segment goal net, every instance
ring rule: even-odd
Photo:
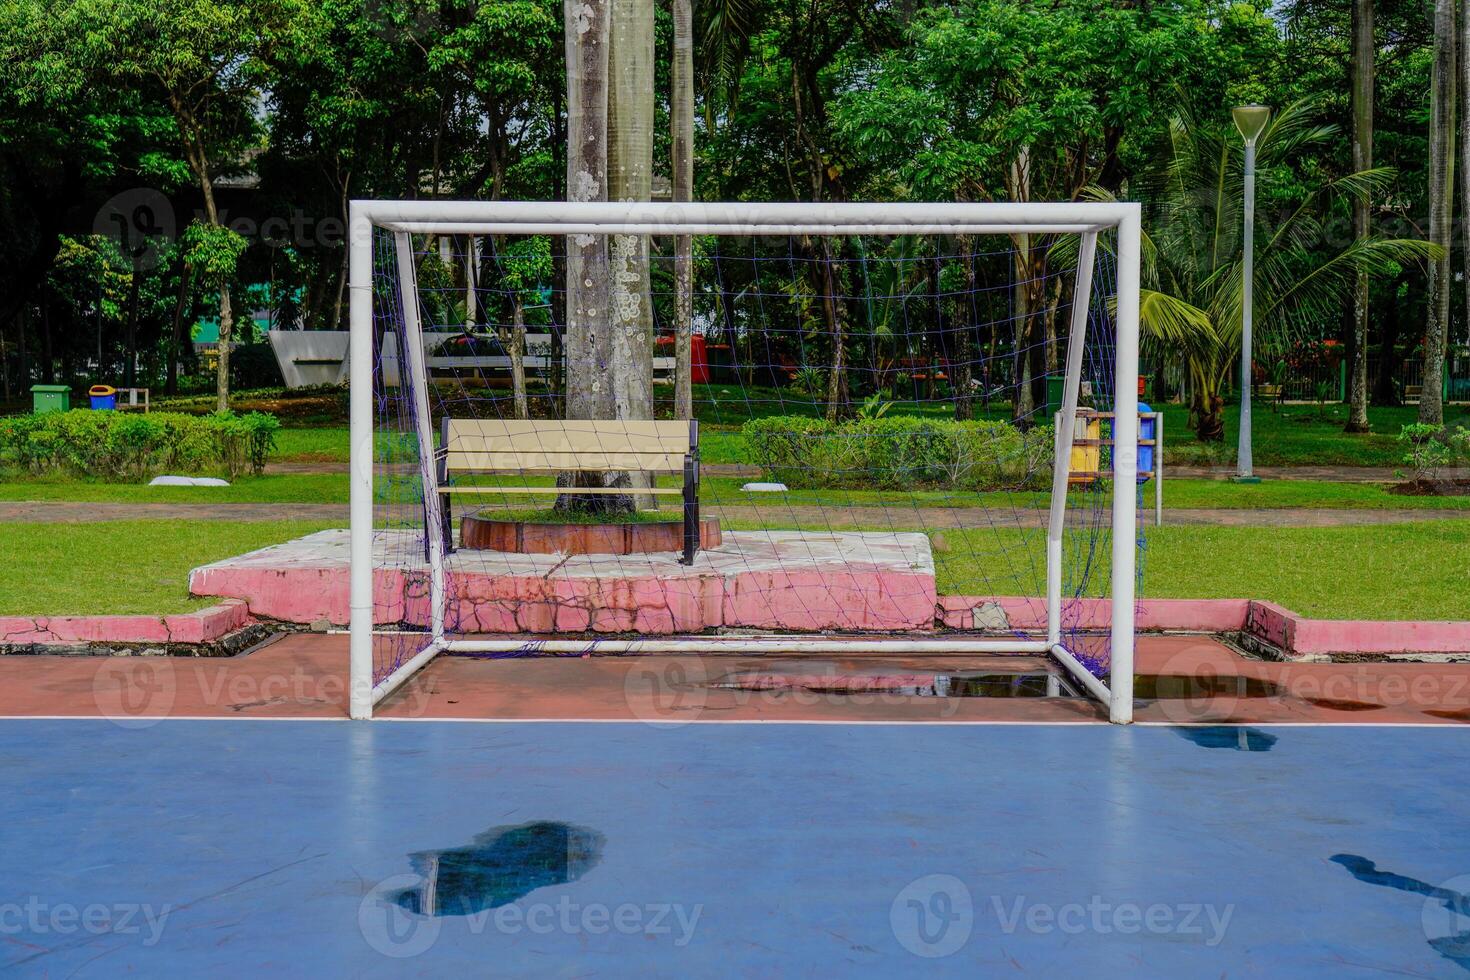
[[[352,713],[363,718],[433,657],[705,652],[851,652],[857,645],[900,653],[1018,652],[1056,657],[1077,689],[1109,703],[1113,721],[1131,720],[1134,606],[1143,534],[1135,513],[1152,440],[1138,452],[1138,214],[1134,204],[764,205],[356,202],[352,238]]]

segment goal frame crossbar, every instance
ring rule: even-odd
[[[350,204],[349,247],[351,518],[349,710],[354,719],[371,718],[374,706],[441,652],[527,654],[852,653],[857,650],[896,654],[1033,653],[1050,655],[1093,696],[1108,706],[1111,722],[1131,723],[1134,685],[1136,488],[1138,437],[1137,393],[1141,259],[1140,205],[1120,202],[891,204],[358,201]],[[1090,303],[1072,302],[1063,397],[1057,430],[1046,547],[1046,634],[1044,638],[890,638],[867,640],[846,636],[692,636],[645,639],[455,639],[444,632],[447,542],[436,514],[425,515],[430,569],[429,644],[383,679],[373,680],[373,519],[374,444],[373,229],[392,231],[403,298],[403,338],[420,446],[434,445],[410,235],[547,235],[592,234],[774,236],[795,235],[1078,234],[1081,242],[1074,296],[1091,297],[1099,233],[1116,230],[1117,289],[1113,370],[1111,616],[1109,682],[1096,678],[1062,642],[1062,565],[1068,477]],[[420,468],[428,508],[438,507],[431,453],[421,452]]]

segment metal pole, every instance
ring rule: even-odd
[[[373,225],[357,202],[352,203],[350,213],[349,232],[350,490],[350,672],[349,695],[350,716],[355,719],[370,719],[372,712],[373,619],[372,523],[373,519],[373,348],[371,280]]]
[[[404,344],[408,359],[408,365],[400,365],[400,387],[412,393],[415,421],[415,433],[419,448],[420,478],[424,498],[425,532],[428,540],[430,569],[430,634],[435,641],[441,639],[444,632],[445,595],[445,556],[447,548],[442,523],[442,500],[438,490],[427,361],[422,332],[412,243],[409,233],[398,232],[394,234],[400,294],[402,299]]]
[[[1243,479],[1253,479],[1251,396],[1252,372],[1253,281],[1254,204],[1255,200],[1255,143],[1252,139],[1245,142],[1244,215],[1241,358],[1240,375],[1241,395],[1238,442],[1237,477]]]
[[[1072,304],[1063,397],[1054,435],[1054,468],[1046,553],[1047,595],[1047,638],[1052,645],[1061,642],[1061,608],[1063,535],[1069,481],[1070,461],[1089,311],[1097,238],[1095,232],[1082,235]]]
[[[1141,208],[1134,203],[1118,226],[1118,266],[1114,384],[1111,630],[1110,721],[1129,724],[1133,717],[1137,467],[1138,415],[1137,388],[1139,345],[1139,311],[1141,279]]]
[[[1155,526],[1161,527],[1163,523],[1163,451],[1164,445],[1163,436],[1164,412],[1155,412],[1154,417],[1154,427],[1155,443],[1153,457],[1155,488]]]

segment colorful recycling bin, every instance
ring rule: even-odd
[[[1140,443],[1138,450],[1138,483],[1145,483],[1153,474],[1156,445],[1152,443],[1156,440],[1156,417],[1140,418],[1138,432]],[[1148,404],[1140,402],[1137,407],[1140,414],[1153,412]],[[1150,444],[1143,444],[1146,440]]]
[[[1076,485],[1092,484],[1098,479],[1101,460],[1101,423],[1099,418],[1086,410],[1079,409],[1074,419],[1073,442],[1069,463],[1069,483]]]
[[[88,392],[90,403],[90,407],[94,410],[115,410],[117,390],[113,386],[99,384],[91,387]]]

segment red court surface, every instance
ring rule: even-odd
[[[985,674],[1044,674],[1055,667],[1032,657],[879,657],[860,654],[843,658],[718,656],[476,658],[439,656],[379,708],[384,719],[539,720],[634,720],[674,724],[717,721],[1106,723],[1103,707],[1085,698],[934,696],[951,676]],[[345,719],[347,636],[289,633],[245,654],[229,658],[38,656],[0,656],[0,717],[105,717],[124,723],[167,717]],[[1199,635],[1146,635],[1138,637],[1138,722],[1170,724],[1347,723],[1452,725],[1470,722],[1470,664],[1362,663],[1282,663],[1248,660],[1214,637]]]

